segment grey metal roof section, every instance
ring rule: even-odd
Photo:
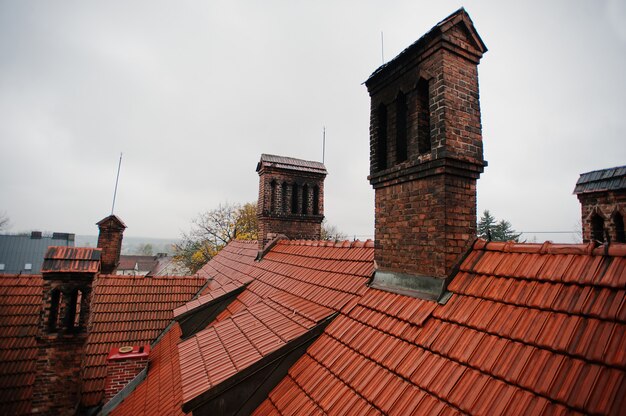
[[[577,182],[574,190],[574,194],[579,194],[597,192],[613,191],[618,190],[626,190],[626,166],[621,166],[589,172],[581,174]]]
[[[314,161],[309,161],[288,157],[266,154],[262,154],[261,159],[257,167],[258,172],[262,166],[269,166],[277,168],[300,171],[310,172],[314,173],[327,174],[327,171],[323,163]]]
[[[49,246],[74,246],[74,234],[62,233],[54,233],[50,236],[46,236],[39,232],[32,232],[31,234],[23,235],[0,235],[0,265],[4,265],[4,270],[0,270],[0,274],[40,274],[45,254]],[[30,270],[26,267],[27,263],[31,265]]]

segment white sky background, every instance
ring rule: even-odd
[[[95,223],[110,213],[119,153],[124,153],[115,213],[128,225],[125,235],[171,238],[188,229],[191,217],[222,202],[248,202],[257,198],[258,177],[255,171],[261,152],[321,161],[323,125],[327,128],[325,210],[328,221],[350,236],[373,237],[374,193],[366,178],[369,170],[369,97],[362,83],[381,63],[381,30],[384,34],[384,56],[388,61],[463,4],[489,49],[479,66],[485,159],[490,163],[479,181],[478,210],[490,209],[496,217],[508,219],[518,231],[577,230],[581,211],[572,190],[580,172],[626,164],[626,2],[622,1],[388,1],[186,1],[166,2],[144,1],[0,1],[0,210],[11,218],[11,232],[38,230],[97,234]],[[541,235],[536,239],[572,242],[574,235]]]

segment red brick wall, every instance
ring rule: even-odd
[[[87,329],[90,312],[90,304],[93,275],[52,273],[44,275],[42,290],[42,308],[40,314],[39,332],[37,337],[38,349],[38,355],[36,364],[37,372],[33,392],[33,413],[45,415],[74,415],[80,398],[80,369],[84,346],[87,336]],[[81,291],[80,305],[75,312],[78,317],[78,326],[73,326],[64,319],[72,299],[71,295],[77,288]],[[57,326],[52,330],[49,325],[51,309],[51,295],[53,290],[58,290],[62,295],[59,300]]]
[[[134,351],[125,355],[117,353],[118,348],[114,348],[110,353],[107,362],[107,372],[105,384],[105,403],[113,397],[138,375],[141,371],[147,367],[149,354],[149,346],[144,346],[141,352],[137,351],[139,347],[133,347]]]
[[[583,238],[583,242],[589,242],[592,238],[592,228],[591,223],[594,213],[600,215],[604,221],[604,226],[608,232],[611,243],[619,241],[617,228],[614,220],[616,212],[620,214],[623,220],[626,220],[626,190],[619,191],[613,191],[579,194],[578,198],[581,204],[581,218]]]
[[[49,337],[38,339],[39,348],[36,366],[37,372],[33,393],[32,413],[40,415],[74,415],[79,402],[80,380],[80,366],[83,349],[87,334],[69,335],[60,333]]]
[[[370,151],[370,181],[376,191],[375,202],[376,213],[375,230],[376,247],[375,256],[379,269],[408,274],[447,277],[476,236],[476,181],[484,167],[479,98],[477,65],[482,54],[467,39],[465,30],[454,25],[440,38],[432,37],[423,45],[389,63],[383,71],[366,82],[371,98]],[[405,124],[396,122],[396,98],[400,91],[407,98],[407,160],[403,161],[398,156],[396,141],[396,125],[403,129]],[[387,140],[385,168],[379,166],[380,154],[378,116],[381,103],[387,107]],[[419,140],[430,137],[430,150],[420,152]],[[424,126],[429,126],[429,131],[424,133]]]
[[[316,240],[320,239],[321,223],[324,217],[324,181],[325,175],[305,172],[271,168],[262,168],[259,172],[259,190],[257,211],[259,231],[259,248],[261,249],[276,235],[283,234],[292,239],[311,239]],[[292,200],[294,184],[298,187],[297,196],[296,213],[292,213]],[[308,188],[306,210],[303,210],[302,195],[305,184]],[[317,215],[314,211],[314,187],[318,188],[317,199]],[[284,195],[282,183],[287,183]],[[276,184],[272,193],[272,182]]]

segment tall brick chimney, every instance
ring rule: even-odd
[[[267,243],[280,234],[297,239],[320,239],[321,226],[324,216],[324,180],[327,174],[325,166],[321,162],[308,161],[287,157],[263,154],[256,168],[260,178],[258,205],[257,210],[259,233],[259,249],[263,249]]]
[[[99,230],[98,244],[97,247],[102,249],[101,266],[101,274],[113,274],[119,262],[122,243],[123,233],[126,226],[116,215],[110,215],[97,223]]]
[[[370,139],[370,182],[375,190],[375,258],[378,268],[373,285],[399,291],[427,292],[426,297],[438,298],[445,288],[445,279],[474,239],[476,232],[476,182],[486,165],[483,156],[477,66],[486,48],[465,9],[458,9],[392,60],[376,70],[365,83],[371,98]]]

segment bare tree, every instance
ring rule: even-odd
[[[8,216],[7,216],[5,212],[1,213],[0,214],[0,231],[4,231],[8,229],[10,225],[10,221]]]
[[[347,239],[347,235],[339,230],[337,226],[329,224],[325,218],[321,225],[321,240],[329,240],[338,241]]]

